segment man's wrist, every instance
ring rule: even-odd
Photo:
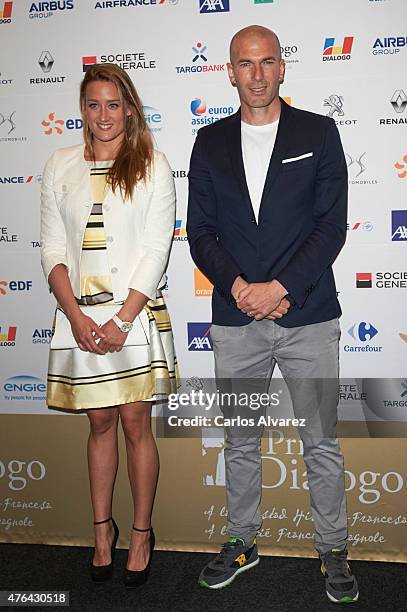
[[[241,276],[237,276],[233,284],[231,289],[231,293],[234,299],[237,300],[238,298],[239,292],[248,285],[247,281],[244,280]]]

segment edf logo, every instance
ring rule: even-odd
[[[6,281],[2,280],[0,283],[0,295],[4,295],[9,291],[30,291],[32,287],[32,281],[30,280],[25,281],[21,280],[13,281]]]
[[[199,5],[200,13],[205,14],[203,13],[224,12],[228,12],[230,9],[229,4],[230,0],[199,0]]]
[[[359,323],[355,323],[348,331],[349,335],[356,340],[363,342],[369,341],[373,339],[377,335],[378,331],[372,324],[365,322],[361,322]]]
[[[392,241],[407,241],[407,210],[397,210],[392,212]]]
[[[188,328],[188,351],[213,351],[212,343],[210,335],[210,331],[211,323],[193,322],[187,324]]]

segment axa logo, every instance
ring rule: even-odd
[[[23,292],[32,290],[33,282],[30,280],[14,280],[10,281],[2,280],[0,282],[0,296],[5,295],[8,291],[13,292]]]
[[[195,322],[187,322],[188,342],[188,351],[211,351],[213,350],[210,332],[211,323]]]
[[[406,170],[407,162],[407,154],[403,156],[402,161],[403,162],[395,162],[394,166],[398,172],[397,171],[397,176],[401,179],[402,179],[406,178],[407,174],[407,168]]]
[[[199,13],[204,14],[210,13],[209,14],[217,12],[230,12],[230,0],[199,0]]]
[[[407,210],[393,210],[392,213],[392,241],[403,241],[407,242]]]
[[[354,40],[354,36],[345,36],[343,40],[342,45],[335,45],[335,37],[329,37],[325,38],[322,57],[323,61],[346,60],[350,60],[351,58],[352,49]]]
[[[69,119],[65,120],[55,117],[55,111],[48,114],[47,118],[42,121],[41,124],[45,129],[44,129],[43,133],[48,136],[55,134],[60,135],[64,132],[64,127],[68,130],[82,129],[83,123],[81,118]]]
[[[9,1],[8,3],[7,1],[2,3],[2,7],[0,10],[0,24],[12,23],[11,22],[13,6],[13,2]]]
[[[366,342],[371,340],[378,334],[378,330],[370,323],[362,321],[363,322],[356,323],[348,330],[348,334],[356,341]]]

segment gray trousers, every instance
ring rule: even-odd
[[[306,418],[306,427],[300,427],[299,431],[304,447],[304,461],[307,469],[311,506],[315,528],[315,546],[321,554],[335,547],[344,547],[347,536],[347,521],[344,482],[343,459],[335,432],[337,416],[339,363],[339,321],[335,320],[293,328],[284,328],[269,320],[253,321],[246,326],[234,327],[213,325],[211,331],[215,360],[215,373],[221,387],[228,379],[229,389],[240,391],[245,388],[267,391],[276,362],[290,391],[295,418]],[[262,428],[242,431],[239,427],[226,427],[225,465],[228,514],[228,528],[230,536],[243,537],[248,544],[252,542],[261,524],[260,506],[262,479],[261,472],[261,442]]]

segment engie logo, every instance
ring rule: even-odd
[[[190,109],[193,116],[191,120],[191,124],[193,127],[192,134],[196,134],[197,130],[194,126],[201,126],[213,123],[232,114],[235,109],[231,106],[208,106],[204,100],[199,98],[194,98],[190,104]]]
[[[213,286],[211,282],[207,278],[198,268],[194,268],[194,284],[195,296],[199,297],[204,296],[211,296],[213,291]]]
[[[53,134],[60,135],[63,133],[63,129],[64,127],[68,130],[82,129],[83,123],[81,118],[71,119],[64,120],[55,118],[55,113],[51,111],[48,115],[47,119],[44,119],[40,124],[45,128],[43,132],[45,135],[49,136]]]
[[[0,347],[4,347],[15,346],[16,342],[15,343],[16,338],[17,328],[16,326],[12,326],[5,328],[0,326]]]
[[[373,339],[378,334],[378,330],[370,323],[362,321],[363,322],[356,323],[348,330],[348,334],[357,342],[367,343]],[[343,348],[345,352],[355,352],[360,353],[377,352],[381,352],[383,347],[381,346],[372,346],[368,344],[364,344],[360,346],[346,345]]]
[[[199,12],[202,14],[218,12],[229,12],[230,8],[230,0],[199,0]]]
[[[37,377],[22,375],[7,378],[3,386],[4,399],[8,401],[45,401],[46,385],[44,381]]]
[[[407,210],[397,210],[392,212],[392,241],[407,241]]]
[[[182,221],[183,220],[176,219],[173,237],[174,242],[175,241],[187,241],[187,234],[185,226],[183,226]]]
[[[0,480],[4,477],[8,477],[8,488],[14,491],[20,491],[26,488],[28,480],[38,481],[43,479],[46,474],[46,469],[44,464],[36,459],[29,462],[14,459],[9,461],[7,465],[0,460]],[[9,498],[6,498],[4,502],[4,510],[8,509],[7,508]]]
[[[149,127],[152,132],[158,132],[162,130],[162,116],[159,110],[153,107],[149,106],[143,106],[143,110],[145,119]]]
[[[2,3],[2,7],[0,10],[0,24],[11,23],[12,12],[13,6],[13,2],[7,2],[7,1]]]
[[[5,294],[9,291],[15,292],[30,291],[33,284],[31,280],[25,280],[8,281],[2,280],[0,283],[0,296]]]
[[[335,38],[331,37],[326,38],[325,41],[323,51],[323,61],[344,60],[350,60],[354,38],[355,37],[351,36],[344,37],[342,46],[335,46]]]
[[[187,323],[188,337],[188,351],[213,351],[212,343],[210,335],[210,331],[211,323],[193,322]]]
[[[407,37],[403,36],[399,36],[395,37],[391,36],[392,37],[377,38],[373,45],[373,55],[381,55],[396,54],[400,52],[400,48],[406,47],[407,43]]]
[[[39,2],[32,2],[29,11],[29,15],[30,19],[36,18],[41,19],[52,17],[55,11],[60,11],[69,10],[74,8],[74,0],[51,0],[53,1]]]

